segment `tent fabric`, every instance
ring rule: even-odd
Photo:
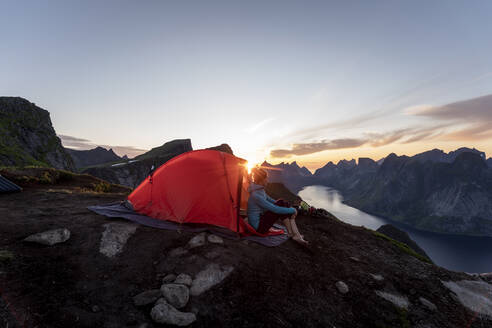
[[[111,218],[120,218],[124,219],[147,226],[160,229],[180,231],[199,232],[207,231],[228,239],[238,239],[238,234],[227,229],[211,225],[195,224],[180,224],[172,221],[155,219],[135,212],[134,210],[126,206],[124,202],[116,202],[114,203],[92,206],[88,207],[88,209],[95,213]],[[270,247],[276,247],[288,240],[288,236],[285,234],[277,234],[279,235],[258,236],[254,235],[244,236],[241,238],[248,240]],[[285,232],[285,227],[279,225],[275,225],[275,228]]]
[[[22,188],[18,186],[4,177],[0,175],[0,193],[17,192],[22,191]]]
[[[263,236],[243,220],[240,216],[240,208],[246,209],[248,195],[247,191],[248,183],[245,165],[246,161],[233,155],[215,150],[199,150],[188,152],[180,155],[163,164],[148,177],[128,196],[128,200],[132,205],[135,212],[152,218],[180,223],[207,224],[225,228],[243,235],[254,235]],[[271,230],[268,235],[281,234],[284,232]]]

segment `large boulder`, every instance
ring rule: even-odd
[[[161,290],[162,294],[168,303],[179,309],[180,308],[185,307],[189,300],[189,288],[182,284],[172,283],[174,284],[165,284],[161,286]]]
[[[71,235],[70,230],[62,228],[63,229],[56,229],[38,233],[31,235],[24,239],[25,242],[31,242],[50,246],[67,241]]]

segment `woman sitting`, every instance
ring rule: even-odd
[[[265,191],[265,187],[267,183],[267,173],[264,169],[258,168],[253,168],[252,173],[253,181],[250,185],[248,190],[250,194],[248,201],[247,213],[249,224],[258,232],[262,234],[266,234],[276,221],[280,219],[287,228],[289,236],[295,241],[306,246],[308,242],[304,240],[297,227],[295,220],[297,213],[296,209],[289,206],[289,203],[281,199],[275,200],[267,195]]]

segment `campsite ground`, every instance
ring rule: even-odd
[[[21,193],[0,196],[0,250],[10,255],[0,259],[0,326],[17,327],[158,327],[149,316],[151,306],[135,307],[131,298],[142,291],[160,288],[162,277],[168,273],[187,273],[193,277],[211,263],[230,266],[235,269],[222,283],[199,296],[193,296],[183,310],[197,313],[197,320],[192,327],[455,327],[483,327],[492,324],[486,318],[466,309],[440,281],[479,280],[466,274],[452,272],[422,261],[402,250],[402,246],[378,236],[366,228],[350,226],[334,219],[299,217],[299,224],[307,240],[312,241],[311,252],[290,241],[272,249],[252,242],[225,239],[223,244],[209,243],[189,250],[176,257],[170,255],[171,250],[185,246],[195,234],[188,232],[168,231],[139,226],[119,254],[110,258],[100,253],[101,238],[108,222],[127,224],[122,220],[111,220],[88,211],[87,206],[123,200],[126,193],[95,192],[82,188],[72,180],[55,184],[30,185]],[[23,242],[24,237],[53,228],[68,228],[72,234],[68,241],[52,246],[43,246]],[[407,306],[400,307],[378,295],[377,291],[399,296],[408,301]],[[343,295],[335,286],[339,280],[348,285],[349,291]],[[434,304],[436,308],[422,303],[421,297]]]

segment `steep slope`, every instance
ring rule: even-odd
[[[119,156],[111,149],[108,150],[104,148],[100,147],[95,148],[90,150],[78,150],[67,148],[65,148],[66,152],[71,156],[74,162],[76,168],[79,169],[86,167],[119,161],[123,159]]]
[[[409,246],[413,250],[417,253],[425,257],[426,258],[430,259],[424,250],[413,240],[410,237],[407,233],[401,230],[390,224],[385,224],[378,228],[376,231],[384,234],[389,237],[393,239],[401,242]]]
[[[450,271],[417,259],[404,245],[368,229],[351,226],[334,219],[298,217],[299,228],[313,245],[310,252],[289,240],[277,248],[269,248],[250,242],[234,239],[203,238],[204,243],[192,248],[190,241],[196,234],[186,231],[168,231],[132,224],[122,220],[104,218],[88,211],[86,206],[124,200],[122,194],[84,192],[70,189],[69,185],[58,191],[50,185],[25,187],[24,193],[12,194],[0,198],[0,273],[0,325],[14,327],[160,327],[149,315],[154,304],[135,306],[134,297],[144,291],[157,292],[169,274],[187,273],[192,279],[192,288],[205,278],[214,281],[219,277],[219,283],[202,293],[193,293],[181,311],[196,313],[195,327],[334,327],[343,328],[404,327],[434,328],[443,327],[488,327],[492,325],[492,301],[489,293],[492,287],[484,278]],[[22,242],[26,236],[54,228],[66,228],[73,232],[68,241],[54,246],[43,246]],[[118,253],[111,256],[105,255],[107,240]],[[23,206],[29,200],[30,206]]]
[[[49,112],[39,107],[25,99],[18,97],[0,97],[0,166],[23,166],[27,165],[46,166],[50,166],[61,169],[74,170],[74,164],[70,156],[65,151],[53,128],[51,121]]]

